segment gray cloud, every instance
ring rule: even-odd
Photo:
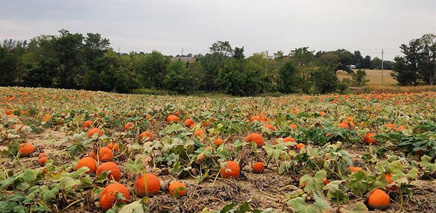
[[[313,50],[332,50],[343,48],[353,51],[360,49],[363,55],[380,56],[381,48],[385,49],[385,58],[390,59],[399,54],[399,45],[421,36],[426,33],[436,33],[436,0],[430,0],[316,0],[149,0],[145,1],[97,0],[77,0],[73,1],[59,0],[15,0],[0,0],[0,38],[28,39],[43,34],[55,34],[62,28],[75,32],[85,33],[89,32],[100,33],[104,37],[109,38],[114,49],[120,48],[122,52],[158,50],[165,54],[180,54],[181,48],[185,48],[185,53],[207,53],[209,45],[218,40],[228,40],[234,46],[245,46],[246,55],[267,50],[272,53],[281,50],[287,53],[292,49],[308,45]]]

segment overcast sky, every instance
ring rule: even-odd
[[[140,51],[149,52],[155,49],[167,55],[181,54],[182,46],[185,54],[207,53],[211,44],[219,40],[230,41],[231,47],[245,47],[245,55],[248,56],[256,52],[268,51],[272,53],[281,50],[286,53],[295,48],[307,46],[312,50],[333,50],[344,48],[351,51],[360,50],[362,54],[381,57],[381,48],[385,49],[385,59],[391,59],[400,53],[399,45],[428,33],[436,34],[436,0],[122,0],[0,0],[0,39],[12,38],[22,40],[44,34],[57,35],[59,29],[66,29],[74,33],[99,33],[104,37],[110,39],[111,45],[115,50],[121,49],[121,52]]]

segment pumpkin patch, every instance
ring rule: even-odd
[[[0,197],[0,212],[13,212],[15,207],[23,212],[77,212],[126,211],[139,208],[152,212],[204,212],[228,210],[237,212],[237,208],[263,211],[269,209],[278,212],[344,212],[391,211],[416,212],[424,209],[432,212],[436,211],[436,205],[427,201],[434,193],[426,188],[436,187],[432,181],[436,172],[435,130],[436,96],[434,92],[408,93],[297,95],[270,97],[217,98],[173,96],[133,95],[100,92],[13,87],[0,89]]]

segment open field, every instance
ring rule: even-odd
[[[368,70],[365,70],[367,74],[367,79],[371,80],[366,84],[371,85],[382,85],[382,74],[383,72],[383,85],[388,85],[386,86],[392,85],[396,85],[398,82],[394,79],[392,77],[390,74],[391,74],[392,70],[385,70],[382,72],[382,70],[372,70],[366,69]],[[341,80],[345,78],[347,78],[352,79],[351,75],[347,73],[344,71],[338,71],[337,74],[339,79]],[[358,70],[352,70],[355,72]]]
[[[333,95],[297,95],[277,97],[221,98],[133,95],[71,90],[0,87],[0,212],[101,212],[108,209],[112,212],[241,212],[258,210],[268,212],[379,212],[383,206],[385,212],[436,212],[436,162],[436,92],[385,94]],[[169,186],[178,181],[185,185],[174,188],[176,192],[171,197]],[[147,178],[137,179],[147,173]]]

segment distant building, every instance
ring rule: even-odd
[[[196,62],[196,61],[195,57],[181,56],[175,56],[177,57],[172,57],[171,60],[174,61],[181,61],[185,63],[186,64],[188,64]]]

